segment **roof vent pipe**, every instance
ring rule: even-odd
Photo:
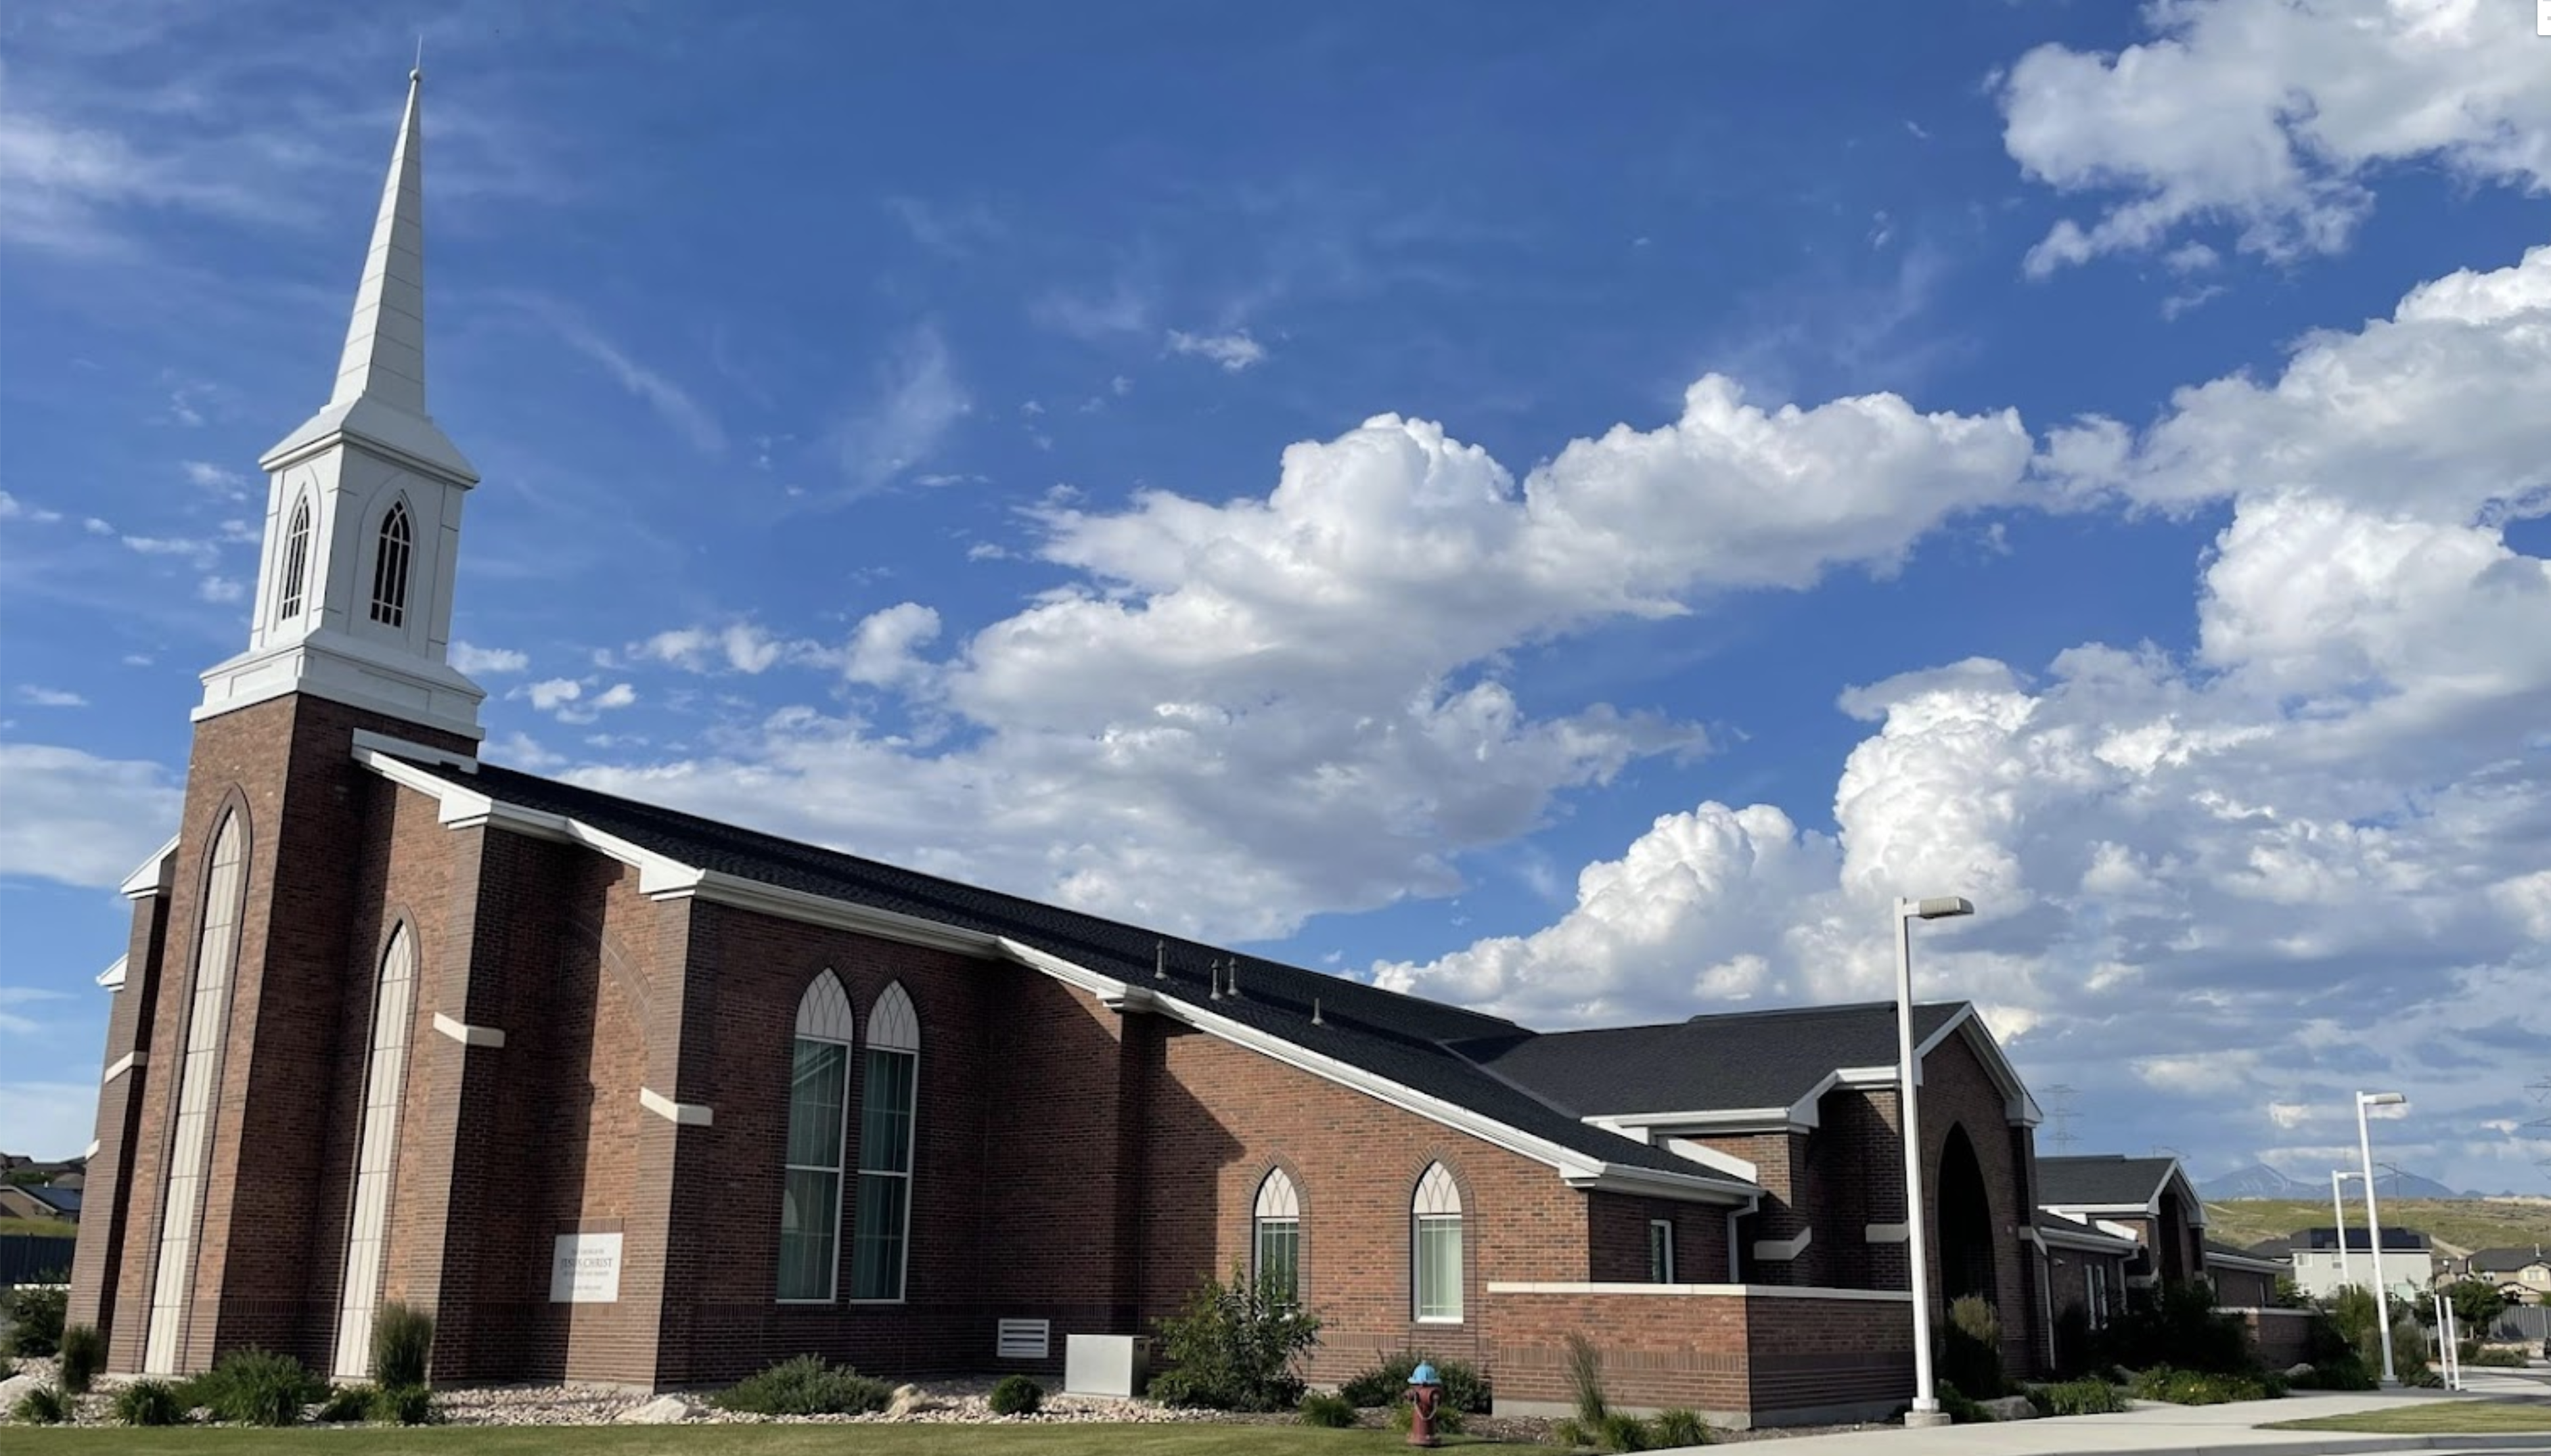
[[[1156,958],[1155,981],[1168,981],[1166,970],[1166,941],[1156,941]]]
[[[1227,962],[1228,994],[1234,999],[1243,998],[1237,980],[1238,963],[1236,955]]]
[[[1315,996],[1313,1012],[1310,1019],[1312,1025],[1318,1026],[1325,1024],[1322,1018],[1321,1000]]]
[[[1221,962],[1217,959],[1209,961],[1208,970],[1210,989],[1208,998],[1219,1002],[1223,997],[1221,975]]]

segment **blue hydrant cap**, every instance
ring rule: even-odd
[[[1422,1363],[1416,1366],[1409,1379],[1410,1386],[1432,1386],[1440,1384],[1437,1373],[1431,1363]]]

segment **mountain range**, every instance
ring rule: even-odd
[[[2293,1179],[2262,1163],[2254,1163],[2197,1185],[2200,1198],[2210,1201],[2246,1199],[2305,1199],[2327,1196],[2327,1182],[2314,1183]],[[2453,1199],[2486,1197],[2480,1192],[2458,1192],[2434,1180],[2403,1171],[2392,1170],[2379,1174],[2376,1191],[2381,1197]]]

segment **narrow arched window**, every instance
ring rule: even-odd
[[[240,813],[226,814],[214,837],[187,1003],[183,1048],[174,1084],[176,1104],[144,1351],[144,1370],[153,1375],[178,1371],[186,1311],[195,1281],[195,1246],[212,1132],[246,884],[246,834]]]
[[[282,566],[277,620],[289,620],[298,616],[302,608],[311,525],[309,503],[305,499],[297,502],[287,530]]]
[[[847,1124],[849,1059],[854,1041],[854,1018],[848,996],[832,971],[820,972],[801,998],[795,1024],[784,1165],[777,1298],[784,1301],[831,1301],[836,1293]]]
[[[1253,1258],[1257,1288],[1270,1299],[1286,1306],[1299,1302],[1300,1271],[1300,1218],[1297,1192],[1288,1175],[1279,1168],[1272,1170],[1261,1184],[1253,1211]]]
[[[1458,1323],[1463,1318],[1463,1224],[1461,1195],[1451,1173],[1440,1163],[1430,1164],[1418,1184],[1412,1206],[1414,1313],[1419,1321]]]
[[[853,1300],[900,1300],[904,1296],[913,1168],[919,1039],[917,1018],[910,999],[898,983],[883,991],[871,1016],[865,1058],[860,1135],[859,1194],[855,1220]]]
[[[392,1195],[403,1088],[418,978],[414,940],[403,923],[394,932],[379,965],[358,1140],[335,1359],[336,1378],[352,1382],[370,1378],[372,1321],[378,1300]]]
[[[404,626],[413,532],[404,501],[394,503],[381,526],[377,544],[370,609],[370,620],[395,628]]]

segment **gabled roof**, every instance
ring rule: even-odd
[[[1539,1034],[1520,1029],[1457,1044],[1455,1050],[1556,1104],[1587,1118],[1686,1112],[1782,1114],[1821,1092],[1837,1070],[1874,1069],[1891,1080],[1899,1049],[1892,1001],[1697,1016],[1678,1023]],[[1917,1044],[1926,1042],[1968,1007],[1964,1001],[1916,1005],[1913,1024]]]
[[[2551,1254],[2546,1254],[2544,1247],[2538,1244],[2530,1247],[2516,1246],[2487,1248],[2474,1251],[2467,1260],[2468,1267],[2476,1271],[2497,1272],[2512,1272],[2536,1263],[2551,1263]]]
[[[41,1185],[15,1185],[18,1191],[58,1211],[75,1216],[81,1208],[81,1191],[76,1189],[58,1188]]]
[[[860,928],[981,955],[1004,955],[1123,1004],[1153,1008],[1341,1081],[1363,1078],[1415,1096],[1407,1103],[1429,1116],[1446,1106],[1510,1134],[1581,1187],[1635,1181],[1652,1192],[1740,1202],[1755,1189],[1661,1148],[1593,1125],[1448,1050],[1447,1043],[1525,1033],[1511,1021],[817,847],[492,765],[393,752],[357,741],[357,757],[377,773],[442,799],[441,821],[454,826],[481,822],[584,844],[641,867],[641,890],[660,897],[697,895],[796,919],[858,914]],[[1239,995],[1212,996],[1208,964],[1228,958],[1236,968]]]
[[[2276,1273],[2291,1272],[2291,1262],[2281,1254],[2263,1254],[2212,1241],[2205,1241],[2203,1245],[2204,1259],[2209,1266],[2218,1263],[2231,1267]]]
[[[2086,1221],[2039,1209],[2033,1213],[2033,1224],[2042,1241],[2128,1258],[2141,1249],[2141,1245],[2134,1239],[2104,1232]]]
[[[2180,1171],[2176,1159],[2165,1157],[2129,1158],[2122,1155],[2088,1155],[2038,1158],[2038,1203],[2049,1208],[2115,1210],[2145,1207],[2156,1203],[2165,1185]]]

